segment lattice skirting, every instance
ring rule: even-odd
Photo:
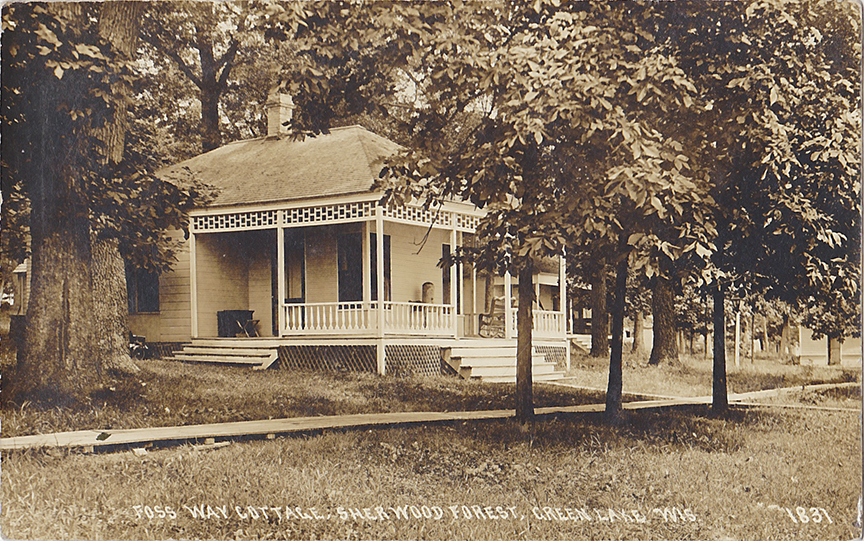
[[[296,346],[280,346],[278,350],[280,367],[288,369],[300,369],[334,371],[345,371],[376,372],[377,368],[376,351],[376,345],[353,345],[349,346],[327,345],[316,346],[312,345],[298,345]]]
[[[352,345],[348,346],[328,345],[279,346],[279,367],[287,369],[299,369],[333,371],[377,372],[377,349],[375,345]],[[417,345],[385,344],[386,375],[397,376],[426,375],[440,375],[442,371],[442,362],[441,347],[432,345]]]
[[[391,344],[385,346],[386,374],[397,376],[424,375],[430,376],[442,374],[442,355],[440,346],[424,345],[407,345]]]
[[[555,363],[557,370],[566,370],[566,346],[535,346],[535,351],[540,354],[543,354],[547,363]]]

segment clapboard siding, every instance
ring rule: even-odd
[[[385,233],[391,236],[392,300],[396,302],[418,301],[422,299],[422,284],[429,281],[435,285],[434,303],[441,304],[445,297],[443,292],[442,269],[437,267],[442,254],[442,244],[449,244],[450,235],[448,231],[435,229],[430,232],[424,246],[423,238],[428,229],[422,227],[401,224],[385,223]]]
[[[142,336],[151,342],[173,342],[188,341],[191,336],[190,265],[189,252],[189,241],[184,241],[177,253],[177,258],[170,270],[162,273],[159,280],[160,294],[159,314],[130,314],[129,319],[130,332],[138,336]],[[173,240],[183,240],[183,232],[174,230],[168,233]]]
[[[249,296],[248,301],[250,310],[254,311],[254,318],[259,320],[258,330],[261,336],[272,336],[272,295],[271,272],[271,244],[258,244],[258,248],[249,254],[248,280]]]
[[[245,257],[241,236],[236,234],[215,234],[201,235],[196,239],[197,266],[198,336],[218,336],[217,312],[224,310],[241,310],[248,309],[248,264]]]
[[[305,271],[306,283],[306,302],[312,303],[331,302],[338,302],[337,235],[337,228],[325,226],[321,227],[313,227],[306,229],[306,267]]]

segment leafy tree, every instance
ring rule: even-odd
[[[860,206],[859,163],[860,119],[858,112],[860,50],[856,47],[859,23],[850,4],[815,1],[789,3],[771,0],[719,5],[704,3],[679,10],[668,40],[678,45],[683,69],[690,75],[711,108],[701,119],[696,140],[704,140],[703,161],[714,160],[713,180],[718,230],[714,260],[724,280],[750,283],[754,289],[793,304],[800,300],[843,310],[839,298],[846,299],[848,306],[858,305]],[[715,310],[723,310],[722,285],[715,292]],[[716,357],[723,352],[715,348],[715,370],[726,370]],[[850,326],[840,334],[858,326],[854,318]],[[715,345],[722,344],[715,328]],[[714,399],[719,410],[726,405]]]
[[[184,212],[199,196],[194,185],[164,183],[147,174],[148,160],[138,152],[141,147],[127,131],[124,115],[130,97],[126,90],[136,77],[125,51],[138,26],[128,4],[7,4],[3,9],[4,39],[2,45],[4,73],[2,84],[2,174],[4,194],[27,200],[30,209],[28,222],[32,260],[31,292],[27,315],[27,334],[11,389],[16,396],[40,396],[44,399],[86,399],[89,392],[100,385],[107,368],[116,368],[98,354],[94,331],[93,241],[116,239],[121,254],[155,268],[167,266],[173,256],[173,245],[165,241],[164,227],[183,227]]]
[[[200,105],[200,128],[186,133],[188,137],[200,138],[202,151],[206,152],[222,145],[220,125],[220,105],[232,84],[241,86],[246,103],[262,105],[272,84],[270,80],[275,67],[243,72],[244,79],[231,78],[235,69],[256,58],[263,65],[263,60],[259,55],[265,44],[259,32],[254,31],[256,10],[251,10],[248,2],[158,2],[149,4],[142,22],[142,38],[158,52],[155,59],[162,68],[159,72],[171,75],[176,69],[195,87]],[[245,107],[225,107],[222,111],[226,114],[244,111]],[[241,101],[233,94],[230,105],[238,105]],[[161,59],[169,59],[169,65],[165,66]],[[163,87],[165,81],[153,81]],[[248,120],[241,117],[233,120]]]

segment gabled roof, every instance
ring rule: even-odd
[[[368,192],[381,169],[384,159],[398,151],[398,145],[359,126],[350,126],[339,128],[333,128],[329,134],[297,140],[284,136],[277,138],[260,138],[231,143],[167,168],[160,172],[164,177],[178,172],[187,166],[199,181],[217,188],[218,196],[207,206],[223,206],[285,201],[318,197],[345,195]]]

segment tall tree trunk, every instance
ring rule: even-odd
[[[657,365],[663,363],[677,363],[679,359],[676,335],[674,297],[671,281],[663,275],[658,275],[653,293],[654,333],[653,345],[649,361],[649,365]]]
[[[140,370],[130,357],[130,348],[128,322],[128,303],[125,273],[125,263],[119,252],[117,239],[93,239],[92,243],[92,261],[94,308],[94,320],[99,331],[96,341],[95,354],[98,358],[100,364],[105,370],[116,373],[136,374]]]
[[[494,282],[495,274],[491,271],[485,271],[484,290],[484,313],[491,316],[494,306]]]
[[[612,336],[610,356],[610,365],[606,399],[605,416],[609,419],[613,419],[618,416],[622,408],[623,380],[622,367],[624,315],[626,299],[626,285],[628,270],[628,255],[623,255],[616,266],[616,275],[612,316]],[[622,232],[620,247],[626,247],[626,236]]]
[[[605,258],[599,258],[595,271],[592,277],[592,287],[590,296],[592,316],[591,327],[591,348],[590,355],[593,357],[604,357],[609,353],[608,326],[607,294],[606,277],[606,262]]]
[[[124,261],[120,253],[117,240],[94,235],[92,241],[93,292],[94,296],[94,317],[99,334],[95,352],[102,367],[113,372],[134,373],[139,371],[129,355],[128,304]],[[100,33],[127,61],[133,57],[138,39],[137,25],[143,9],[143,3],[114,1],[103,3],[100,19]],[[125,101],[121,101],[116,110],[112,122],[108,123],[102,131],[101,138],[105,144],[107,160],[115,164],[122,163],[125,147],[125,138],[129,125]],[[117,83],[116,92],[128,97],[132,92],[127,86]]]
[[[632,353],[640,355],[644,353],[645,346],[644,343],[644,315],[641,310],[637,310],[634,315],[634,322],[633,335],[634,339],[632,349]]]
[[[768,331],[767,328],[768,324],[768,320],[767,316],[763,315],[762,320],[762,334],[761,345],[763,353],[768,353],[769,343]]]
[[[751,345],[750,349],[751,357],[751,364],[755,363],[755,352],[756,354],[755,346],[756,340],[755,317],[755,305],[751,313],[750,322],[750,337]]]
[[[74,73],[59,79],[45,69],[30,76],[39,77],[40,92],[32,97],[32,111],[27,120],[41,135],[30,150],[31,158],[24,173],[26,192],[30,202],[31,281],[23,343],[18,352],[18,368],[7,386],[4,382],[4,394],[13,400],[83,401],[101,382],[101,370],[92,353],[94,341],[92,282],[90,264],[90,244],[88,202],[76,159],[90,150],[86,134],[69,129],[70,120],[66,112],[86,90]],[[80,5],[47,3],[45,9],[61,11],[71,17],[81,16]],[[23,76],[15,72],[3,76]]]
[[[83,400],[100,384],[102,375],[100,367],[93,353],[94,337],[92,283],[91,285],[89,222],[86,216],[58,218],[57,214],[42,212],[36,203],[31,225],[32,275],[23,348],[19,351],[18,370],[11,387],[13,399],[17,401],[24,398],[40,400],[76,401]],[[37,184],[53,185],[54,179],[38,179]]]
[[[788,314],[784,314],[781,329],[779,347],[779,356],[782,361],[787,362],[792,359],[791,342],[789,338],[790,330],[789,318]]]
[[[221,90],[218,83],[217,64],[214,54],[213,45],[204,28],[199,28],[197,34],[197,45],[201,65],[200,94],[202,120],[201,131],[202,151],[207,152],[221,146],[221,137],[219,127],[219,101]],[[208,7],[212,12],[212,6]]]
[[[529,261],[519,270],[518,277],[517,344],[516,420],[523,425],[533,422],[534,417],[533,398],[532,363],[532,350],[533,306],[534,298],[533,275],[533,264]]]
[[[727,384],[726,375],[726,335],[724,301],[724,293],[721,285],[717,284],[713,292],[714,313],[713,317],[714,341],[712,409],[716,412],[725,412],[728,408]]]
[[[828,347],[828,365],[833,366],[840,365],[842,357],[842,347],[843,341],[838,338],[827,337]]]

